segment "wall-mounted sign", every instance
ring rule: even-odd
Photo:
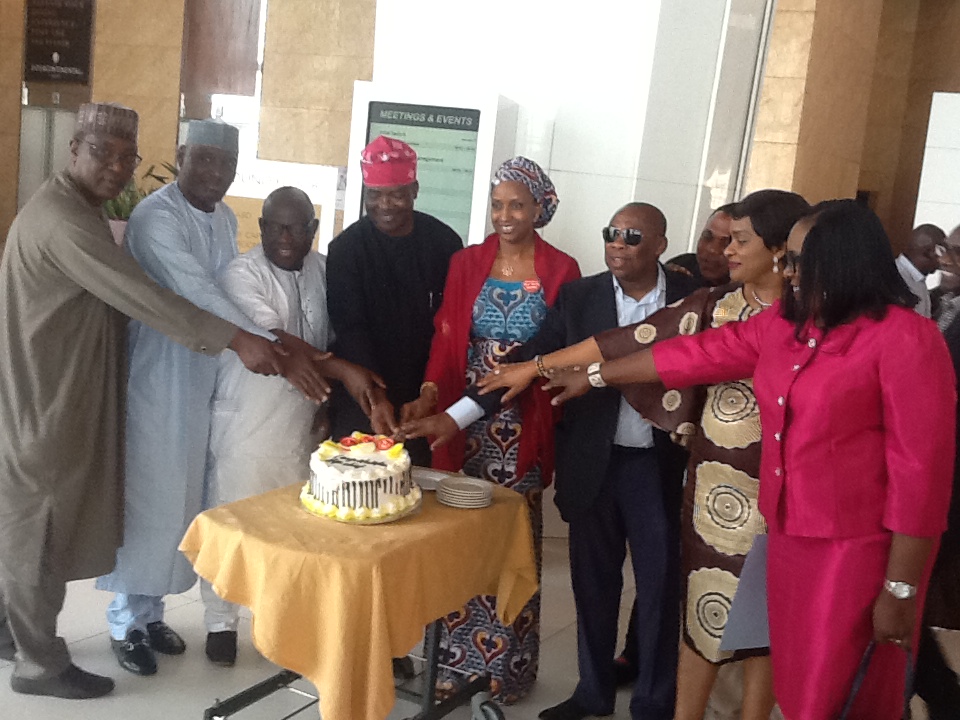
[[[369,103],[367,143],[382,134],[404,141],[414,148],[418,156],[418,174],[419,190],[416,208],[445,222],[463,238],[467,238],[470,224],[480,113],[477,109],[456,108],[374,101]]]
[[[93,17],[93,0],[27,0],[24,77],[26,81],[42,81],[64,83],[87,84],[89,79]]]

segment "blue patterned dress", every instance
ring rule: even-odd
[[[539,656],[540,594],[539,589],[511,626],[504,626],[496,614],[495,596],[476,596],[464,608],[445,617],[441,643],[441,662],[458,672],[442,671],[437,691],[444,696],[468,677],[488,673],[491,677],[491,693],[501,702],[509,704],[525,696],[536,681]],[[488,278],[474,303],[466,376],[467,383],[472,384],[487,374],[509,351],[533,337],[539,329],[547,310],[542,288],[532,288],[528,284]],[[467,446],[463,469],[466,474],[486,479],[525,495],[529,508],[539,578],[542,561],[542,481],[539,467],[532,468],[522,477],[515,476],[522,427],[519,404],[512,402],[491,417],[479,420],[467,428]]]

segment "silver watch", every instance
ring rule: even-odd
[[[917,592],[917,587],[906,582],[892,581],[884,579],[884,589],[899,600],[903,600],[911,598],[915,596]]]
[[[607,384],[603,379],[600,373],[601,362],[593,362],[587,368],[587,375],[590,385],[595,388],[602,388],[607,386]]]

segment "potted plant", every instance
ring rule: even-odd
[[[148,195],[177,176],[177,167],[164,161],[161,166],[169,175],[161,175],[156,172],[156,166],[152,165],[145,171],[138,182],[136,178],[132,178],[118,196],[105,202],[103,206],[109,220],[114,239],[118,246],[122,246],[125,228],[131,214],[136,205]],[[148,181],[157,183],[148,188],[143,185]]]

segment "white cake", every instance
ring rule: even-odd
[[[302,505],[312,513],[347,522],[383,522],[401,517],[417,506],[421,499],[420,488],[411,480],[411,464],[409,455],[402,444],[382,435],[372,436],[356,432],[338,442],[327,440],[310,456],[311,477],[301,492]]]

